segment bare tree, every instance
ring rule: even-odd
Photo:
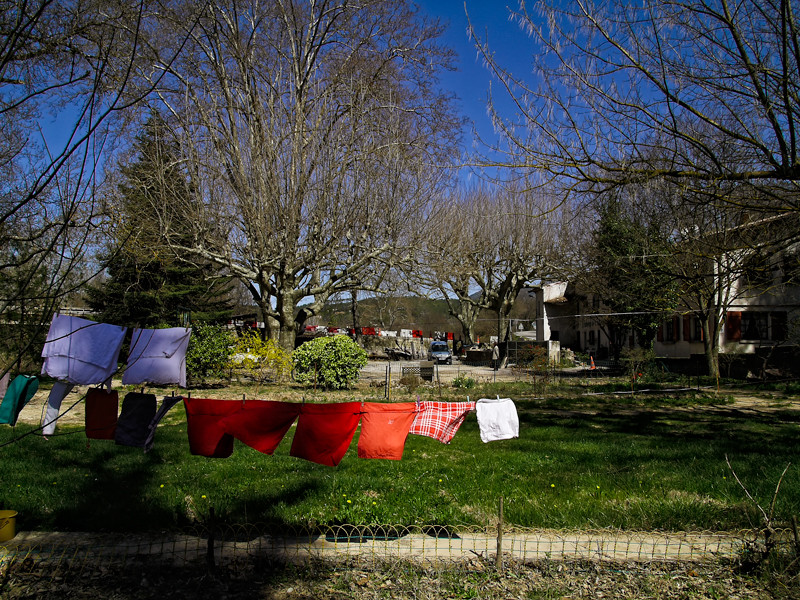
[[[172,241],[178,249],[222,265],[246,284],[268,323],[270,335],[292,349],[296,333],[306,319],[318,313],[331,295],[354,289],[369,289],[379,284],[385,270],[403,256],[397,249],[414,246],[415,226],[425,218],[428,200],[441,183],[441,167],[451,160],[459,125],[451,114],[448,99],[436,90],[437,71],[449,65],[450,52],[435,45],[442,28],[423,19],[405,2],[370,0],[356,4],[338,0],[280,1],[267,3],[234,0],[211,7],[192,36],[191,49],[170,72],[170,87],[164,87],[160,98],[179,120],[185,142],[184,151],[202,200],[186,218],[195,225],[193,245]],[[176,12],[174,27],[179,28],[186,16]]]
[[[498,314],[498,335],[507,333],[507,319],[519,293],[527,285],[552,275],[555,265],[559,263],[558,250],[563,241],[564,214],[557,201],[540,191],[531,192],[515,187],[493,189],[483,186],[466,191],[461,198],[451,198],[430,223],[422,261],[413,274],[422,287],[445,299],[451,315],[460,322],[466,344],[475,340],[475,325],[482,310],[491,310]]]
[[[671,275],[679,285],[679,299],[683,310],[695,315],[700,324],[708,373],[713,376],[719,375],[720,335],[726,323],[726,316],[736,302],[751,295],[769,294],[784,284],[774,273],[788,245],[796,245],[799,231],[796,213],[785,213],[750,220],[735,206],[740,189],[735,185],[715,184],[716,189],[711,195],[725,200],[699,202],[696,197],[684,198],[674,193],[667,194],[664,201],[669,203],[674,226],[671,238],[674,256],[668,263]]]
[[[617,187],[660,178],[682,186],[692,193],[703,193],[706,182],[732,182],[746,190],[735,198],[753,209],[780,212],[798,210],[800,163],[798,156],[798,119],[800,108],[800,42],[796,0],[716,0],[697,2],[667,0],[639,3],[616,0],[601,3],[579,0],[572,2],[539,2],[533,11],[523,1],[511,15],[531,37],[534,68],[528,76],[513,74],[497,62],[485,42],[476,43],[516,108],[516,116],[492,112],[508,153],[503,162],[536,170],[542,179],[570,194],[601,193]]]
[[[697,187],[676,186],[664,181],[650,181],[633,193],[634,186],[626,187],[626,192],[603,204],[602,213],[594,240],[596,248],[585,253],[598,256],[588,266],[589,273],[581,279],[581,285],[601,296],[610,314],[605,320],[610,339],[615,330],[626,337],[630,330],[651,331],[665,320],[693,314],[700,326],[698,341],[702,339],[708,374],[718,376],[721,335],[731,307],[748,295],[769,293],[782,284],[773,272],[787,245],[796,244],[798,233],[796,212],[756,218],[736,205],[755,199],[736,197],[744,192],[738,184],[729,182],[708,183],[702,196],[696,193]]]
[[[134,85],[133,66],[142,58],[140,41],[154,19],[145,2],[83,3],[36,0],[31,2],[17,1],[4,4],[0,20],[0,191],[0,317],[6,325],[17,321],[25,333],[12,353],[18,356],[30,351],[60,303],[86,279],[93,232],[101,215],[96,193],[102,174],[100,166],[111,151],[113,138],[126,111],[137,103],[149,89]],[[4,361],[0,369],[7,371],[10,361]]]

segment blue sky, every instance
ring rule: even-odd
[[[457,72],[443,72],[441,88],[454,92],[459,99],[459,109],[476,127],[483,138],[491,138],[493,129],[485,107],[492,77],[467,35],[467,19],[464,0],[415,0],[426,14],[440,19],[448,28],[440,41],[457,52]],[[491,49],[498,56],[501,63],[516,74],[523,75],[530,69],[531,47],[530,41],[515,23],[510,22],[508,6],[516,7],[516,0],[506,3],[489,0],[466,0],[466,7],[473,25],[482,37],[488,36]],[[54,150],[60,150],[65,141],[66,132],[58,124],[65,122],[72,123],[69,113],[62,112],[55,117],[42,119],[43,132]],[[467,126],[464,133],[464,142],[467,149],[472,146],[471,127]],[[506,101],[505,106],[512,110]]]
[[[485,109],[492,76],[467,35],[467,19],[464,0],[416,0],[427,15],[440,18],[448,27],[441,41],[458,52],[458,71],[444,74],[441,84],[444,89],[451,90],[459,97],[461,110],[475,125],[483,137],[491,137],[492,125]],[[482,37],[488,37],[490,47],[502,64],[516,75],[525,78],[530,69],[532,44],[516,23],[509,21],[509,6],[516,8],[516,2],[505,3],[488,0],[466,0],[466,8],[473,26]],[[468,148],[472,141],[467,131],[465,142]],[[511,111],[510,105],[501,102],[499,106],[505,106]],[[501,90],[495,86],[495,95]]]

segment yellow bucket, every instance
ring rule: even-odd
[[[0,510],[0,542],[8,541],[14,538],[16,534],[15,529],[15,524],[17,512],[13,510]]]

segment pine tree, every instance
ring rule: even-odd
[[[159,235],[160,227],[180,228],[182,208],[193,201],[193,189],[186,174],[181,170],[176,142],[172,139],[163,118],[157,113],[152,113],[134,144],[135,159],[131,164],[119,166],[123,181],[118,187],[119,196],[116,235],[100,258],[107,275],[104,283],[88,288],[88,303],[102,321],[129,326],[148,327],[185,325],[188,315],[194,321],[213,321],[227,318],[231,312],[230,291],[232,284],[211,265],[184,261],[167,247]]]

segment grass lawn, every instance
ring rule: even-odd
[[[521,422],[519,439],[482,444],[473,412],[449,446],[425,437],[409,436],[402,461],[363,460],[356,457],[357,433],[351,449],[337,468],[325,467],[288,456],[292,430],[271,457],[237,443],[232,458],[210,459],[189,454],[183,404],[176,406],[159,427],[154,450],[149,453],[105,441],[87,441],[80,425],[62,425],[50,440],[33,435],[1,448],[0,507],[18,510],[18,530],[135,531],[176,529],[207,516],[211,506],[227,524],[262,524],[286,528],[338,523],[407,525],[484,525],[496,518],[498,500],[502,495],[507,526],[559,528],[604,528],[685,530],[741,528],[759,524],[759,513],[727,468],[725,455],[750,493],[768,511],[775,487],[787,463],[794,463],[785,476],[774,508],[778,526],[788,526],[793,515],[800,515],[800,411],[783,404],[786,398],[776,391],[763,399],[764,411],[721,406],[708,396],[582,396],[586,385],[563,383],[549,389],[547,400],[532,398],[526,383],[496,383],[467,390],[445,389],[443,399],[457,400],[507,394],[515,399]],[[382,400],[382,391],[365,385],[354,391],[323,395],[327,401]],[[0,445],[32,429],[29,424],[0,428]],[[282,398],[282,390],[261,387],[257,398]],[[438,397],[438,391],[418,390],[392,399],[406,402],[418,393]],[[215,389],[192,392],[196,396],[223,397]]]

